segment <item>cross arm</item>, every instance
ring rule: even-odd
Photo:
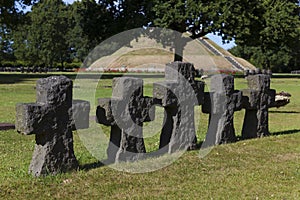
[[[269,107],[276,107],[275,101],[276,91],[277,90],[272,89],[270,89],[267,91],[268,97],[269,95],[268,102]]]
[[[244,90],[243,91],[243,108],[250,110],[254,110],[258,108],[259,104],[258,100],[260,99],[261,92],[256,90],[246,89]]]
[[[42,109],[42,105],[39,105],[35,103],[21,103],[16,105],[16,130],[20,133],[27,135],[40,133],[49,128],[51,127],[43,127],[42,124],[43,122],[44,124],[44,120],[46,113],[44,109]],[[43,130],[40,129],[42,128]]]
[[[264,95],[266,96],[266,103],[268,106],[269,107],[273,107],[275,101],[275,97],[276,91],[272,89],[268,89],[264,94],[262,91],[253,90],[249,89],[246,89],[242,91],[243,97],[242,107],[246,109],[254,109],[254,110],[258,108],[260,99],[261,99],[261,96]]]
[[[88,101],[82,100],[73,100],[72,105],[72,130],[84,129],[89,128],[89,120],[90,104]]]
[[[163,107],[172,106],[176,106],[178,102],[178,100],[175,93],[176,93],[176,88],[178,88],[178,83],[171,81],[166,81],[164,82],[158,82],[153,84],[153,97],[161,100],[161,104]]]
[[[110,98],[101,98],[99,99],[98,100],[98,104],[96,112],[96,117],[97,123],[102,124],[108,126],[112,126],[116,124],[115,120],[113,116],[112,105],[112,99]]]

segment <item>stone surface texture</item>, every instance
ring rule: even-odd
[[[195,80],[196,71],[193,65],[194,64],[181,62],[174,62],[167,64],[165,72],[165,81],[154,83],[153,88],[153,97],[160,100],[160,105],[165,108],[165,113],[160,140],[160,150],[167,153],[172,153],[181,150],[192,149],[196,149],[197,140],[195,131],[194,112],[194,107],[203,103],[204,93],[204,82]]]
[[[72,112],[72,81],[64,76],[53,76],[37,80],[36,89],[37,99],[36,103],[27,103],[17,104],[16,109],[16,130],[24,135],[35,134],[36,143],[31,163],[28,172],[35,176],[39,176],[64,172],[78,168],[78,162],[74,154],[72,129],[75,129],[75,125]],[[77,120],[82,128],[88,127],[88,119],[89,107],[89,103],[85,101],[75,101],[73,106],[75,110]],[[79,120],[80,116],[80,110],[83,106],[85,108],[83,120]]]
[[[154,120],[155,108],[153,98],[143,96],[143,80],[138,78],[124,77],[113,79],[113,89],[112,98],[106,98],[98,99],[98,105],[96,114],[98,123],[103,124],[107,126],[111,126],[110,140],[107,152],[109,162],[132,161],[141,159],[146,151],[143,136],[143,123],[145,122]]]
[[[246,77],[248,84],[249,89],[243,90],[243,106],[246,110],[243,126],[242,133],[242,137],[246,139],[267,136],[269,135],[268,118],[268,109],[274,104],[276,91],[270,88],[270,75],[266,74],[251,74]]]
[[[234,77],[230,75],[220,74],[211,77],[210,92],[205,93],[205,97],[204,104],[202,107],[202,111],[205,113],[209,113],[209,126],[204,145],[207,146],[211,146],[226,143],[230,143],[236,141],[235,131],[233,121],[234,116],[234,112],[242,109],[242,92],[234,90]]]

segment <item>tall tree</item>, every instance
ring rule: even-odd
[[[30,5],[35,2],[31,0],[10,0],[2,1],[4,0],[0,1],[0,62],[7,60],[11,60],[14,59],[12,45],[13,41],[13,37],[12,35],[13,31],[20,22],[20,18],[22,17],[23,13],[21,9],[19,8]]]
[[[9,28],[4,24],[2,24],[2,25],[0,28],[0,62],[7,61],[12,61],[14,58],[13,54],[12,41],[12,30]]]
[[[17,20],[18,16],[22,10],[20,10],[20,8],[31,5],[37,1],[35,0],[3,0],[1,1],[0,2],[0,23],[1,25],[5,24],[8,27],[13,26],[16,22],[16,18]]]
[[[131,31],[126,37],[120,38],[114,38],[112,42],[105,40],[120,33],[124,31],[130,30],[136,28],[141,28],[148,25],[152,20],[154,15],[152,9],[153,4],[153,0],[99,0],[96,6],[89,7],[94,12],[84,12],[87,13],[83,15],[84,24],[83,22],[85,34],[90,38],[88,40],[90,41],[96,37],[97,45],[104,41],[101,46],[97,46],[91,54],[89,54],[89,60],[84,63],[92,63],[96,59],[102,56],[110,55],[111,54],[120,48],[124,46],[130,45],[130,43],[133,39],[137,39],[141,33],[140,31]],[[95,7],[97,7],[97,11],[95,11]],[[91,2],[90,3],[84,5],[89,5]]]
[[[113,15],[109,8],[108,4],[103,2],[97,4],[95,0],[82,0],[74,3],[68,7],[70,29],[68,33],[67,38],[70,48],[74,51],[76,58],[82,61],[92,49],[96,46],[102,41],[113,34],[110,29],[114,20]]]
[[[29,20],[29,24],[21,27],[18,31],[25,32],[19,35],[21,36],[25,36],[24,38],[17,40],[22,43],[16,43],[16,48],[20,48],[19,49],[19,54],[16,55],[25,55],[29,61],[30,60],[35,61],[35,64],[40,64],[42,63],[48,66],[53,66],[54,63],[57,62],[61,63],[62,67],[64,62],[69,58],[69,54],[70,50],[66,42],[66,33],[68,29],[66,6],[62,0],[43,0],[36,4],[32,8],[32,12],[28,13]],[[20,51],[24,51],[22,54]]]
[[[285,0],[279,0],[275,1],[265,0],[263,5],[265,9],[263,20],[263,25],[262,29],[260,33],[260,44],[261,50],[265,57],[263,65],[263,68],[271,68],[272,66],[271,60],[269,58],[273,55],[280,52],[285,52],[288,56],[295,42],[299,41],[299,29],[298,29],[300,22],[299,14],[298,10],[297,1]]]
[[[269,0],[265,0],[258,4],[253,11],[252,17],[246,31],[241,30],[235,36],[238,47],[233,49],[236,55],[246,58],[250,58],[257,67],[264,68],[270,68],[276,71],[288,71],[296,67],[299,63],[298,59],[299,55],[300,33],[299,29],[300,25],[299,10],[298,0],[277,0],[273,1]]]
[[[279,53],[289,54],[299,39],[299,0],[293,0],[214,0],[210,1],[204,0],[155,0],[155,4],[153,8],[156,17],[153,25],[172,29],[181,32],[189,30],[193,33],[193,37],[197,37],[202,36],[208,33],[215,33],[220,35],[225,42],[234,38],[237,44],[243,47],[260,47],[262,61],[261,68],[268,68],[272,67],[271,60],[272,55]],[[180,56],[175,56],[175,60],[181,60]],[[182,51],[175,51],[180,54]],[[287,55],[284,59],[288,59]],[[288,64],[288,61],[283,62]]]
[[[192,33],[192,38],[195,38],[203,36],[209,33],[215,33],[220,35],[224,41],[229,41],[237,35],[235,30],[236,26],[242,26],[242,20],[244,26],[252,20],[247,16],[245,21],[244,16],[240,16],[241,13],[247,14],[250,9],[255,3],[249,0],[235,0],[231,1],[225,0],[166,0],[168,1],[160,0],[155,0],[155,5],[153,8],[156,17],[154,21],[154,25],[157,26],[171,29],[182,33],[188,30]],[[182,56],[176,55],[182,53],[182,48],[178,47],[182,44],[179,44],[179,46],[175,47],[175,55],[174,60],[182,60]]]

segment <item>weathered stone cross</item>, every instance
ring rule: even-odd
[[[270,88],[270,75],[266,74],[251,74],[246,77],[248,84],[249,89],[243,90],[244,100],[243,106],[246,110],[243,127],[242,132],[242,136],[244,139],[261,137],[269,135],[268,120],[268,109],[274,104],[276,91]]]
[[[166,65],[165,76],[166,81],[162,82],[154,83],[153,88],[153,97],[161,100],[161,104],[165,111],[164,122],[161,134],[159,147],[162,153],[163,152],[173,153],[179,150],[195,149],[197,140],[196,135],[194,119],[194,106],[203,104],[204,94],[204,82],[195,80],[195,69],[192,63],[174,62]]]
[[[203,145],[206,147],[220,144],[225,143],[235,142],[236,140],[235,131],[233,121],[234,116],[234,112],[242,109],[242,92],[234,90],[234,78],[230,75],[221,74],[219,75],[215,75],[211,77],[211,81],[210,92],[205,93],[205,97],[204,104],[202,107],[202,112],[209,113],[209,126],[205,141]]]
[[[142,158],[144,153],[146,153],[143,136],[143,122],[151,121],[154,120],[155,108],[153,105],[153,98],[143,96],[143,81],[142,79],[127,77],[113,78],[113,91],[112,98],[104,98],[98,99],[97,116],[97,122],[111,127],[110,140],[107,152],[109,162],[130,161],[134,161]]]
[[[47,78],[39,79],[36,84],[37,99],[36,103],[27,103],[17,104],[16,109],[16,127],[17,131],[26,135],[35,134],[36,144],[29,170],[32,175],[37,176],[60,173],[79,168],[78,167],[78,162],[74,154],[72,129],[79,129],[88,128],[89,124],[89,117],[90,105],[88,101],[74,100],[72,109],[72,81],[64,76],[52,76]]]

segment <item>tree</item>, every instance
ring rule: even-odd
[[[171,29],[178,32],[183,33],[189,29],[192,33],[193,37],[199,37],[205,35],[209,28],[209,26],[207,25],[209,16],[213,18],[213,15],[208,15],[210,2],[208,1],[203,2],[190,0],[185,1],[183,0],[170,0],[166,1],[160,0],[155,0],[155,4],[152,8],[155,14],[155,18],[153,21],[153,25],[158,27]],[[175,42],[178,41],[182,41],[182,37],[175,33],[174,40],[175,41],[174,48],[175,48],[174,61],[182,61],[182,57],[184,45],[184,42]]]
[[[17,21],[18,15],[23,14],[21,13],[23,12],[18,9],[20,8],[34,4],[37,1],[35,0],[7,0],[5,1],[1,1],[0,4],[0,23],[1,25],[5,25],[9,28],[11,28],[11,26],[15,25]]]
[[[73,50],[75,58],[76,58],[82,61],[92,49],[96,46],[102,41],[113,34],[110,29],[111,25],[114,21],[113,16],[108,7],[107,4],[102,2],[101,4],[96,3],[95,0],[82,0],[74,3],[68,7],[69,23],[70,27],[69,31],[67,35],[67,40],[70,47]]]
[[[297,1],[283,0],[279,1],[279,0],[271,2],[270,0],[266,0],[263,6],[265,7],[265,11],[263,19],[263,26],[260,32],[260,44],[261,50],[265,57],[263,65],[263,68],[272,68],[272,62],[269,58],[273,55],[282,52],[289,55],[292,48],[293,50],[293,44],[299,40],[299,29],[298,29],[300,21],[298,9],[298,6],[296,5]]]
[[[281,1],[277,0],[275,1],[265,0],[258,6],[256,6],[256,13],[250,22],[247,32],[239,31],[241,32],[235,36],[238,47],[231,50],[238,56],[252,60],[252,63],[261,68],[271,69],[279,72],[283,71],[286,72],[298,67],[299,65],[299,59],[300,29],[299,10],[298,1],[285,0]]]
[[[13,44],[14,54],[19,61],[24,61],[28,63],[30,65],[40,65],[42,64],[40,56],[40,50],[38,42],[35,42],[35,38],[34,33],[36,32],[30,32],[31,28],[31,17],[29,12],[22,17],[22,23],[20,23],[14,31],[13,36],[14,43]]]
[[[12,33],[11,29],[9,29],[6,25],[2,25],[0,28],[0,62],[5,61],[10,61],[14,60],[13,50],[12,45]]]
[[[1,61],[14,60],[13,50],[12,45],[13,41],[13,37],[12,35],[13,31],[20,22],[20,18],[21,18],[23,14],[21,10],[20,11],[18,7],[22,7],[27,5],[31,5],[35,1],[27,0],[11,0],[7,1],[1,1],[0,4],[0,59]]]
[[[154,13],[152,9],[154,5],[155,1],[151,0],[118,0],[116,5],[115,1],[107,1],[109,6],[112,8],[110,9],[113,14],[114,19],[114,23],[112,24],[113,30],[112,32],[115,34],[124,31],[136,28],[140,28],[144,26],[148,26],[149,23],[153,21],[154,17]]]
[[[35,4],[32,8],[32,12],[28,13],[29,23],[19,28],[19,35],[17,34],[15,35],[21,37],[21,39],[16,39],[16,43],[15,47],[18,51],[17,56],[23,55],[21,57],[25,56],[26,60],[34,61],[34,64],[44,64],[51,67],[56,62],[60,63],[63,68],[63,63],[69,59],[69,55],[70,51],[66,42],[66,34],[65,34],[68,30],[66,7],[62,0],[45,0]]]
[[[178,31],[182,33],[189,29],[192,33],[194,38],[206,35],[208,33],[214,33],[220,35],[225,42],[234,38],[237,44],[243,47],[260,47],[261,54],[260,57],[263,61],[261,68],[269,68],[272,66],[270,58],[278,53],[283,54],[289,54],[295,51],[295,44],[298,44],[299,36],[299,7],[299,0],[293,0],[215,0],[211,1],[203,0],[170,0],[166,1],[160,0],[156,0],[153,8],[156,18],[153,25],[168,28]],[[175,56],[175,60],[181,60],[180,56]],[[284,63],[289,63],[286,55]],[[179,53],[181,53],[180,49],[175,51]],[[290,56],[291,60],[295,56]]]
[[[256,3],[260,0],[234,0],[230,1],[226,0],[186,0],[170,0],[166,1],[160,0],[156,0],[153,9],[155,12],[156,18],[153,25],[157,26],[167,28],[183,33],[189,30],[192,34],[192,38],[202,37],[209,33],[214,33],[220,35],[225,43],[233,38],[238,37],[244,38],[248,33],[248,29],[244,29],[251,24],[251,28],[256,26],[251,23],[254,14],[252,12],[256,7]],[[182,48],[176,47],[174,60],[181,60],[183,59],[179,56],[175,54],[182,54]],[[242,29],[243,36],[240,34]]]
[[[136,28],[140,28],[148,26],[149,22],[153,21],[153,17],[154,15],[152,9],[153,0],[101,0],[95,6],[95,2],[92,0],[86,0],[77,3],[84,3],[80,5],[83,6],[81,14],[82,22],[80,26],[84,30],[84,34],[88,37],[88,41],[93,41],[94,47],[104,41],[101,46],[97,46],[89,55],[88,61],[83,62],[86,64],[91,64],[94,60],[100,58],[98,57],[109,55],[116,51],[120,48],[124,46],[129,46],[131,41],[138,38],[142,32],[138,31],[131,31],[131,34],[123,38],[117,39],[113,41],[105,41],[105,40],[122,32]]]

